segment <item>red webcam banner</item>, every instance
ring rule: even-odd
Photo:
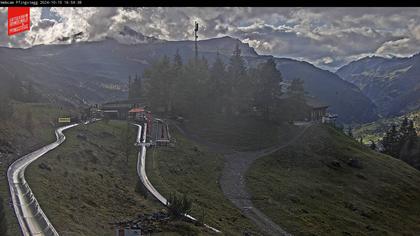
[[[8,36],[12,35],[29,30],[30,28],[30,7],[8,7]]]

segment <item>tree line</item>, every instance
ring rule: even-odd
[[[386,154],[402,160],[420,169],[420,142],[414,125],[414,121],[409,119],[406,116],[398,127],[396,124],[392,124],[388,131],[380,142],[382,146],[382,153]]]
[[[206,115],[219,115],[233,117],[240,115],[252,115],[271,122],[276,122],[303,118],[307,113],[309,109],[305,103],[303,81],[299,79],[293,80],[287,91],[283,92],[282,86],[283,78],[281,72],[277,69],[275,60],[271,58],[254,67],[248,68],[237,44],[227,64],[223,62],[221,55],[217,54],[215,61],[210,65],[205,57],[197,58],[192,58],[185,63],[178,52],[174,55],[172,59],[166,56],[152,63],[150,67],[144,71],[142,79],[138,78],[129,81],[129,98],[142,97],[154,111],[169,115],[179,115],[187,117]]]

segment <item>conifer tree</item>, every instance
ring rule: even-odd
[[[226,67],[222,60],[221,61],[220,55],[221,54],[217,53],[216,59],[210,69],[210,80],[211,78],[210,87],[210,94],[212,94],[214,101],[213,111],[218,112],[224,112],[225,110],[225,106],[224,101],[226,101],[227,92],[226,87],[227,82],[226,77],[227,72],[226,71]]]
[[[250,107],[251,101],[253,97],[252,90],[252,84],[249,77],[247,73],[247,69],[244,60],[241,55],[241,51],[238,43],[230,59],[228,67],[228,80],[226,85],[227,89],[227,94],[229,94],[227,101],[227,109],[229,114],[237,114],[241,111],[243,111]]]
[[[128,99],[132,99],[133,97],[133,89],[132,84],[131,75],[129,75],[128,82]]]
[[[392,124],[391,128],[382,139],[383,153],[387,154],[396,158],[399,158],[399,147],[400,137],[399,135],[395,124]]]
[[[352,128],[353,127],[349,126],[347,131],[349,132],[347,132],[348,136],[353,137],[353,133]]]
[[[372,150],[376,150],[377,148],[376,144],[373,140],[369,141],[371,142],[370,147]]]
[[[287,92],[286,107],[285,109],[288,111],[288,116],[293,120],[298,119],[302,119],[306,117],[309,111],[309,107],[307,106],[305,98],[304,81],[298,78],[296,78],[291,81],[290,87],[289,85]]]
[[[146,90],[146,96],[151,106],[155,109],[162,109],[162,111],[166,113],[171,110],[171,99],[173,86],[174,82],[171,74],[171,70],[169,58],[165,55],[163,58],[153,63],[150,68],[146,69],[144,72],[144,78],[146,78],[148,86]]]
[[[261,111],[264,119],[270,122],[271,118],[270,115],[278,108],[280,101],[282,93],[281,88],[282,77],[281,72],[277,70],[275,62],[273,58],[269,58],[266,62],[259,65],[256,76],[257,76],[256,86],[255,101],[256,108]]]
[[[407,136],[409,141],[413,142],[417,141],[418,137],[416,130],[414,126],[414,121],[412,120],[410,120],[408,124],[407,132]]]
[[[172,104],[173,108],[176,112],[180,112],[182,109],[183,103],[183,99],[185,94],[184,79],[183,80],[184,72],[184,68],[183,62],[178,50],[177,50],[175,55],[174,56],[171,66],[171,77],[172,75],[174,81],[173,88],[173,100]]]

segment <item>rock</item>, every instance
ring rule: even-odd
[[[329,163],[334,167],[340,168],[341,166],[340,162],[338,160],[334,160]]]
[[[367,180],[367,178],[363,175],[359,173],[355,175],[357,176],[357,177],[364,180]]]
[[[368,212],[364,211],[362,211],[361,210],[360,215],[367,218],[371,218]]]
[[[44,163],[41,163],[37,166],[41,169],[42,169],[50,171],[52,170],[48,165]]]
[[[290,195],[289,198],[292,202],[296,204],[299,203],[300,203],[300,199],[296,196],[294,195]]]
[[[375,227],[374,229],[371,225],[367,225],[366,228],[367,230],[371,231],[375,231]]]
[[[79,139],[86,141],[87,140],[87,136],[83,134],[77,134],[76,138],[77,137]]]
[[[361,169],[363,168],[363,167],[360,161],[356,159],[351,158],[347,163],[350,167]]]
[[[353,211],[356,211],[357,209],[357,208],[353,203],[349,202],[344,202],[344,207]]]

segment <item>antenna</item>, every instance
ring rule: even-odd
[[[195,39],[195,59],[197,62],[198,54],[198,48],[197,44],[198,34],[198,24],[196,20],[195,23],[194,33]]]

